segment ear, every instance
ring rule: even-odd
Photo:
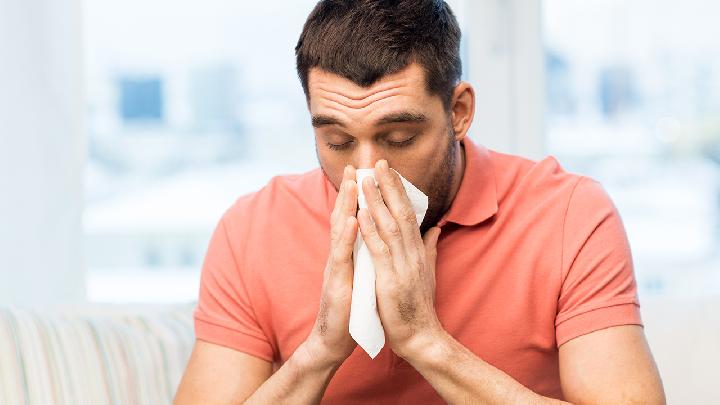
[[[451,102],[451,124],[454,130],[456,140],[459,141],[465,137],[473,120],[475,109],[475,97],[474,90],[469,83],[461,81],[456,86],[454,90]]]

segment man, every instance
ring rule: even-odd
[[[603,188],[594,180],[565,172],[552,156],[538,162],[485,149],[465,137],[474,115],[474,89],[460,79],[459,30],[455,17],[443,1],[322,0],[306,21],[296,49],[297,67],[312,118],[320,168],[303,175],[276,177],[260,191],[241,198],[224,214],[210,242],[202,273],[200,295],[195,317],[197,342],[176,397],[176,404],[285,403],[467,403],[518,404],[568,401],[573,403],[658,404],[665,401],[662,385],[643,333],[630,252],[620,217]],[[386,334],[386,345],[373,360],[350,337],[348,327],[353,275],[352,248],[358,231],[370,249],[376,271],[377,308]],[[395,169],[429,196],[429,209],[422,224],[418,224],[397,175],[390,168]],[[377,186],[370,180],[356,185],[355,168],[376,168]],[[358,189],[367,197],[369,208],[357,210]]]

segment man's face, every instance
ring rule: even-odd
[[[429,196],[429,208],[421,228],[422,232],[436,224],[449,204],[451,184],[456,162],[456,143],[448,115],[439,96],[430,94],[426,91],[424,72],[419,64],[413,63],[400,72],[386,76],[369,87],[362,87],[340,76],[315,68],[309,71],[308,84],[310,99],[310,110],[315,131],[317,153],[320,165],[337,190],[342,179],[344,166],[350,164],[357,168],[373,168],[377,160],[386,159],[389,165]]]

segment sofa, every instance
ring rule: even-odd
[[[0,308],[0,405],[102,404],[170,404],[188,360],[194,341],[192,314],[195,303],[161,306],[93,304],[49,310],[36,310],[12,308]]]
[[[191,303],[165,306],[91,304],[47,311],[0,308],[0,405],[109,404],[127,405],[170,404],[190,354],[194,340],[192,313],[196,303]],[[720,404],[720,392],[717,388],[717,365],[720,361],[720,296],[692,297],[651,296],[641,296],[641,310],[647,337],[662,376],[669,404]]]

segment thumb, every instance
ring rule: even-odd
[[[432,259],[433,263],[437,255],[437,242],[441,231],[441,227],[431,227],[423,236],[423,241],[427,257]]]

